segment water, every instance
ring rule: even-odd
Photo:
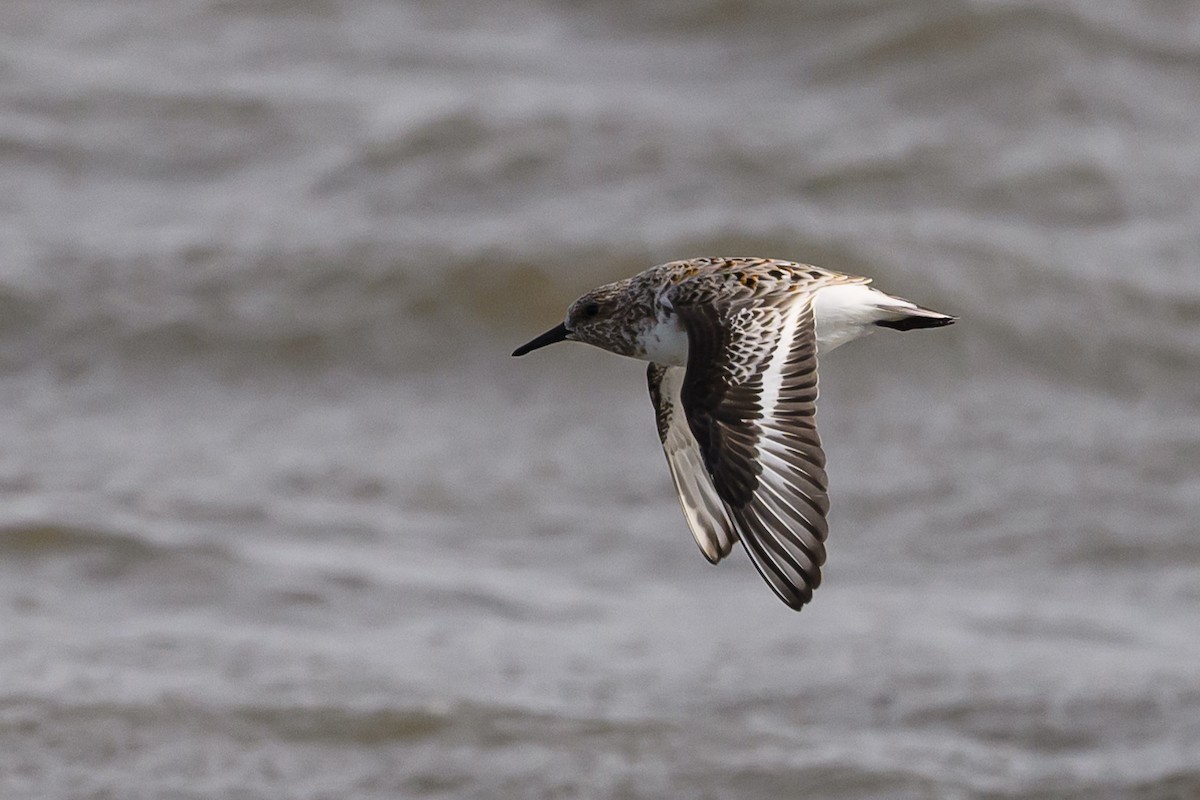
[[[781,797],[862,798],[1192,798],[1200,793],[1200,236],[1200,14],[1191,2],[536,3],[255,2],[39,2],[0,6],[0,436],[0,796],[7,798]],[[823,366],[821,420],[834,503],[826,583],[799,616],[778,603],[739,551],[715,570],[695,550],[672,495],[638,364],[568,344],[513,362],[510,349],[554,324],[579,292],[665,260],[702,254],[773,254],[876,277],[880,287],[964,318],[949,330],[879,335],[834,353]]]

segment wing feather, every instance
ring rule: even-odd
[[[747,552],[764,579],[784,602],[797,610],[809,601],[819,584],[826,553],[828,499],[825,458],[815,426],[815,406],[818,392],[815,329],[810,291],[778,296],[756,296],[728,303],[704,302],[688,303],[686,297],[670,298],[689,336],[689,356],[680,399],[712,485]]]
[[[684,369],[651,363],[648,368],[647,375],[651,398],[654,405],[659,435],[681,506],[690,529],[701,551],[710,562],[715,564],[729,553],[737,537],[732,523],[707,471],[696,440],[687,422],[680,398]]]

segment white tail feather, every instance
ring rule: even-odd
[[[887,294],[864,284],[850,284],[825,287],[817,291],[814,302],[816,332],[820,352],[827,352],[840,345],[874,331],[879,326],[895,328],[901,330],[950,324],[955,318],[914,304],[907,300]]]

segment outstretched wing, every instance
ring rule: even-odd
[[[814,422],[817,393],[817,357],[811,293],[802,292],[726,302],[687,302],[686,296],[672,297],[672,304],[689,336],[689,355],[680,398],[705,467],[714,488],[755,566],[780,598],[796,610],[810,600],[821,579],[820,567],[824,564],[828,505],[825,460]]]
[[[681,400],[681,391],[684,380],[684,368],[650,363],[647,373],[650,394],[655,410],[658,431],[683,512],[694,537],[705,557],[714,564],[729,553],[737,537],[730,519],[707,471],[697,442],[688,424]]]

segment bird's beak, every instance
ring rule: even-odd
[[[513,351],[512,356],[517,357],[522,356],[532,351],[551,344],[566,340],[571,337],[571,333],[566,326],[564,322],[556,327],[548,331]]]

